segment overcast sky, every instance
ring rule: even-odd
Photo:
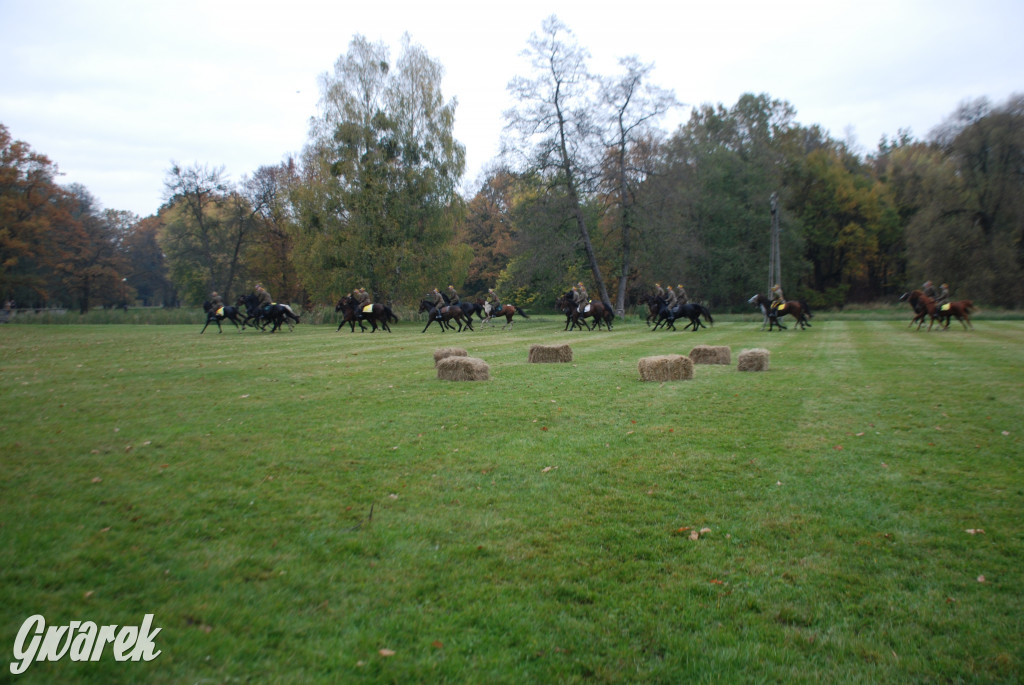
[[[907,129],[922,139],[965,100],[986,96],[996,105],[1024,89],[1024,0],[828,0],[806,1],[734,0],[493,2],[301,0],[124,0],[0,0],[0,124],[60,167],[63,183],[81,183],[107,208],[129,210],[143,216],[155,213],[163,199],[163,182],[172,162],[222,166],[233,181],[302,149],[319,98],[317,76],[330,71],[355,34],[390,44],[397,59],[403,32],[445,67],[444,97],[458,99],[455,134],[467,148],[467,188],[474,188],[482,168],[496,156],[509,100],[506,87],[512,77],[531,74],[522,51],[545,17],[555,13],[592,55],[591,72],[615,74],[618,58],[632,54],[655,66],[651,82],[674,91],[681,103],[733,105],[744,92],[765,93],[794,105],[800,125],[820,124],[839,140],[852,135],[864,151],[874,150],[881,136]],[[688,118],[688,108],[664,123],[669,130]]]

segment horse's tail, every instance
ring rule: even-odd
[[[382,305],[386,314],[386,318],[389,323],[398,323],[398,319],[396,315],[392,311],[388,305]]]
[[[709,310],[706,306],[700,304],[702,313],[705,318],[706,322],[713,324],[713,318]]]
[[[523,318],[529,318],[522,309],[518,306],[514,306],[515,308],[516,313],[520,314]]]
[[[799,302],[803,308],[805,313],[808,318],[813,318],[814,315],[805,301],[801,300]]]

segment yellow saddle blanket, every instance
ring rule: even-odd
[[[781,303],[777,306],[776,311],[779,312],[783,312],[786,308],[786,303]]]
[[[215,315],[218,316],[223,316],[224,314],[224,307],[222,306],[215,311]]]
[[[373,304],[371,303],[364,306],[361,311],[364,313],[368,313],[372,312]]]
[[[941,311],[947,311],[951,308],[951,303],[945,303],[947,304],[943,304],[940,308]]]

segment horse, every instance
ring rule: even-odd
[[[421,300],[418,313],[428,312],[428,320],[426,325],[422,332],[426,332],[427,328],[436,320],[443,333],[446,328],[451,329],[452,327],[449,322],[454,319],[458,327],[460,333],[464,327],[468,330],[473,330],[472,321],[466,316],[459,305],[452,305],[442,306],[439,311],[434,302],[427,300]]]
[[[666,305],[664,298],[653,295],[643,295],[638,300],[638,304],[646,304],[648,308],[648,314],[645,320],[646,325],[650,327],[653,321],[657,321],[661,308]]]
[[[506,319],[506,324],[502,326],[502,331],[513,326],[513,316],[517,313],[524,318],[529,318],[518,305],[504,304],[499,307],[495,307],[489,302],[479,300],[472,306],[481,308],[485,318],[483,318],[485,324],[491,324],[491,319],[495,317],[500,317],[504,316]]]
[[[232,322],[240,332],[244,329],[245,325],[243,320],[239,320],[241,315],[238,309],[232,306],[222,306],[215,308],[209,301],[205,301],[203,307],[207,315],[206,322],[201,331],[202,335],[210,323],[213,322],[217,324],[219,333],[222,333],[221,321],[226,319]]]
[[[391,332],[389,322],[398,323],[398,318],[393,313],[389,306],[378,303],[373,303],[369,305],[361,306],[359,302],[350,296],[343,296],[337,304],[335,311],[343,311],[343,316],[336,331],[340,331],[342,327],[346,322],[350,324],[351,332],[354,332],[354,328],[357,322],[362,332],[366,332],[363,320],[368,321],[372,326],[371,332],[376,332],[379,326],[383,331]]]
[[[695,333],[700,327],[708,328],[701,320],[702,315],[707,323],[713,324],[713,318],[707,307],[699,303],[684,303],[670,309],[661,297],[654,298],[655,303],[660,305],[657,319],[652,330],[656,330],[659,326],[663,325],[675,331],[674,320],[685,318],[690,322],[682,329],[691,328]]]
[[[467,318],[472,319],[474,313],[481,321],[485,320],[486,315],[486,311],[482,299],[475,302],[461,302],[457,304]]]
[[[764,324],[768,323],[770,333],[775,325],[781,330],[787,328],[778,319],[789,314],[795,318],[800,329],[812,326],[808,319],[814,317],[805,301],[789,300],[782,303],[776,308],[772,307],[772,301],[761,293],[757,293],[748,300],[748,304],[753,304],[760,309],[764,317],[762,327],[764,331]]]
[[[294,324],[300,323],[300,319],[294,312],[289,305],[281,303],[273,303],[265,308],[260,306],[258,297],[254,294],[239,296],[237,304],[245,306],[247,311],[245,322],[253,321],[252,326],[265,330],[267,322],[272,324],[271,332],[275,332],[281,328],[283,324],[288,323],[289,330],[293,330]]]
[[[973,329],[973,325],[970,320],[970,313],[974,308],[973,302],[969,300],[948,302],[937,307],[936,316],[941,323],[945,322],[944,329],[948,329],[952,318],[955,317],[960,321],[965,330]]]
[[[912,307],[915,313],[914,317],[908,325],[909,328],[916,322],[918,323],[917,330],[920,330],[926,316],[930,316],[929,331],[931,330],[935,322],[940,319],[937,306],[933,298],[927,296],[920,290],[915,290],[903,293],[900,297],[899,301],[907,301]]]
[[[581,328],[585,327],[589,330],[600,327],[602,323],[606,326],[608,331],[612,331],[612,323],[614,319],[614,311],[609,303],[598,301],[588,302],[583,311],[579,311],[577,304],[573,301],[571,292],[567,292],[556,301],[556,307],[566,315],[567,319],[565,330],[570,330],[570,321],[573,329],[578,326]],[[593,328],[585,319],[592,316],[594,320]]]

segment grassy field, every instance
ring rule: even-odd
[[[150,663],[115,662],[109,649],[98,663],[38,662],[16,679],[4,665],[0,681],[205,683],[406,682],[503,683],[596,682],[1020,682],[1024,676],[1024,320],[976,320],[976,331],[908,331],[906,314],[897,320],[817,316],[812,330],[763,333],[751,317],[725,318],[705,332],[651,332],[635,320],[608,332],[566,333],[554,316],[520,320],[511,333],[493,329],[454,335],[404,322],[389,336],[305,325],[283,334],[199,332],[197,325],[1,326],[0,379],[0,644],[10,661],[18,628],[35,613],[54,626],[76,621],[137,626],[151,612],[161,655]],[[693,381],[641,384],[636,360],[647,355],[688,352],[696,344],[731,346],[732,366],[698,366]],[[432,352],[452,344],[491,364],[489,382],[453,383],[436,379]],[[572,343],[572,364],[527,364],[530,343]],[[741,349],[770,349],[768,373],[739,373],[734,362]]]

